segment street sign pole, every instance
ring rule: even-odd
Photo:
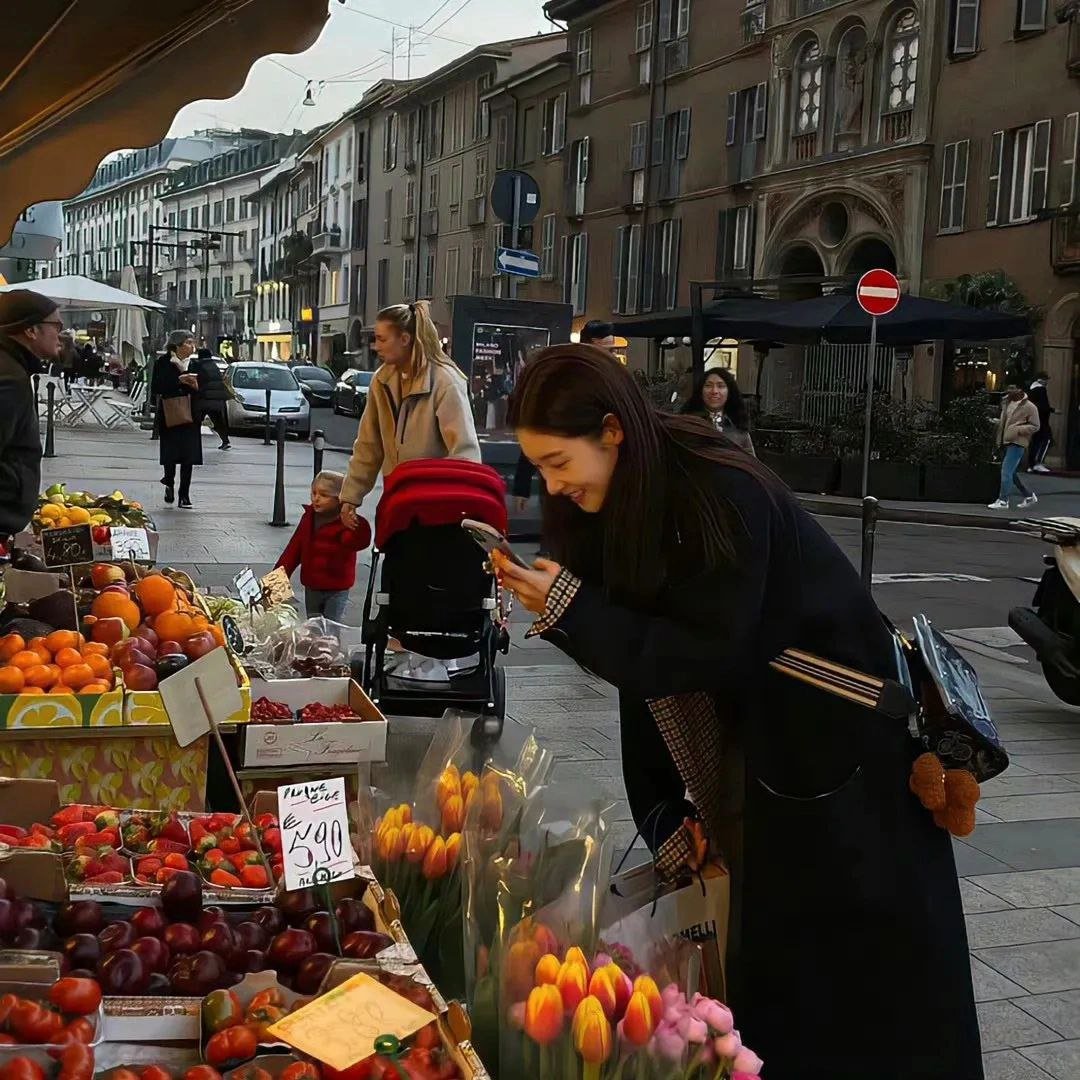
[[[520,174],[515,173],[513,180],[513,212],[511,246],[514,250],[518,250],[520,224],[522,191]],[[517,299],[518,277],[514,274],[509,274],[509,299]]]
[[[868,492],[868,483],[871,448],[871,429],[873,405],[874,380],[877,340],[877,316],[871,318],[871,325],[869,349],[867,364],[866,393],[861,493],[862,498],[866,499]]]

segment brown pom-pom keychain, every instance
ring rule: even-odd
[[[945,769],[936,754],[929,752],[919,755],[913,763],[909,784],[910,790],[917,796],[924,807],[932,812],[936,824],[958,837],[968,836],[975,829],[975,807],[981,793],[979,784],[970,772],[960,769]]]

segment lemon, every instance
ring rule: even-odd
[[[57,526],[62,528],[69,527],[73,524],[69,516],[65,514],[55,522]]]
[[[39,514],[42,519],[49,520],[55,520],[62,516],[62,511],[59,506],[52,503],[47,503],[40,508]]]
[[[69,509],[68,516],[73,525],[78,525],[90,523],[91,518],[90,513],[84,508],[80,506],[74,506]]]

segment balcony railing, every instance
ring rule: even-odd
[[[437,209],[427,209],[423,215],[423,231],[425,236],[430,236],[438,233],[439,229],[439,213]]]
[[[749,7],[742,13],[741,20],[742,39],[745,44],[756,40],[763,35],[768,25],[769,10],[767,3],[763,2],[753,7]]]
[[[905,140],[910,137],[912,122],[912,113],[910,109],[902,112],[889,113],[882,117],[882,143],[889,144]]]
[[[407,214],[402,217],[401,226],[401,235],[403,241],[411,241],[415,239],[416,233],[416,218],[415,214]]]
[[[334,226],[327,230],[315,233],[312,239],[312,249],[314,254],[341,253],[343,249],[342,231],[340,227]]]
[[[688,37],[683,37],[666,43],[663,48],[663,73],[665,77],[681,72],[687,69],[689,61],[688,48]]]
[[[1052,247],[1051,258],[1054,271],[1062,274],[1071,273],[1080,273],[1080,206],[1063,208],[1053,219],[1051,241]]]
[[[487,203],[486,195],[481,194],[473,197],[469,200],[468,207],[468,222],[469,226],[481,226],[486,223]]]
[[[818,137],[816,132],[809,132],[792,138],[792,159],[798,162],[810,160],[817,155],[817,141]]]

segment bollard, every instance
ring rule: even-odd
[[[265,406],[266,412],[264,439],[264,445],[270,445],[271,441],[271,391],[268,387],[265,392],[266,398],[266,402]]]
[[[46,435],[43,458],[55,458],[54,439],[55,382],[50,381],[47,385],[47,404]]]
[[[861,580],[869,592],[872,588],[872,579],[876,525],[879,506],[877,499],[871,496],[866,496],[862,502],[862,542],[861,565]]]
[[[318,429],[312,432],[313,460],[313,479],[322,471],[325,442],[325,435],[323,431]]]
[[[40,374],[36,374],[32,376],[32,381],[34,392],[35,415],[40,421],[40,404],[41,404],[39,395],[40,387]]]
[[[285,501],[285,482],[284,478],[285,458],[285,439],[286,435],[284,418],[279,418],[276,427],[277,452],[276,457],[276,471],[273,516],[269,524],[275,527],[284,527],[288,525],[286,518]]]

